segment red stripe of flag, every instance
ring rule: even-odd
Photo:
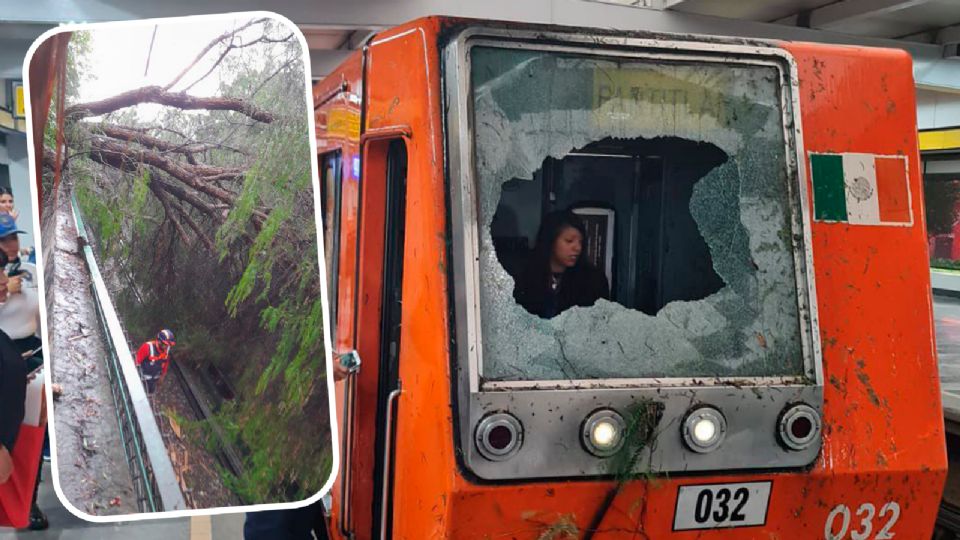
[[[906,160],[898,157],[876,157],[876,174],[880,222],[896,222],[907,223],[911,220],[909,204],[906,165]]]

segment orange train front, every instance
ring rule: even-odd
[[[910,57],[901,51],[697,36],[654,35],[427,17],[379,34],[315,88],[335,353],[356,370],[338,388],[342,459],[329,524],[333,539],[782,538],[877,539],[930,537],[947,468],[934,347]],[[580,240],[575,263],[606,283],[603,292],[565,305],[557,292],[545,307],[527,302],[522,291],[548,262],[555,237],[539,233],[558,214],[574,215]],[[553,266],[553,286],[574,274]]]

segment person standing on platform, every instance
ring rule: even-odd
[[[0,331],[0,483],[6,483],[13,471],[13,465],[11,454],[24,416],[27,378],[26,365],[21,355],[17,353],[16,349],[10,339]],[[5,301],[7,297],[7,279],[5,274],[0,271],[0,302]],[[7,263],[6,255],[0,250],[0,263]]]
[[[8,262],[4,266],[4,272],[8,278],[7,289],[8,294],[6,302],[0,308],[0,328],[15,342],[18,349],[30,359],[36,358],[37,367],[42,362],[41,343],[39,336],[39,296],[36,265],[21,260],[19,235],[25,232],[18,229],[15,220],[8,214],[0,212],[0,247]]]
[[[41,342],[39,336],[40,320],[38,283],[36,265],[22,261],[19,237],[25,231],[18,230],[14,217],[15,213],[12,209],[12,194],[0,192],[0,249],[4,256],[5,262],[2,273],[6,279],[6,300],[0,307],[0,330],[10,338],[19,353],[26,372],[31,372],[43,365]],[[30,530],[46,530],[49,526],[47,518],[37,504],[38,489],[41,479],[43,459],[38,461],[38,468],[30,515]]]

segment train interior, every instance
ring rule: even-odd
[[[581,217],[588,231],[583,252],[593,266],[603,270],[610,285],[611,300],[653,316],[671,301],[702,299],[720,290],[725,284],[714,268],[711,253],[690,211],[690,200],[697,182],[713,169],[727,160],[727,155],[714,145],[676,137],[659,137],[652,139],[604,139],[572,151],[561,159],[547,158],[531,180],[515,179],[503,183],[499,204],[491,225],[491,233],[499,262],[514,279],[518,279],[533,250],[542,216],[554,210],[571,209]]]

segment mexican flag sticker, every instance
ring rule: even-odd
[[[837,222],[861,225],[893,225],[908,226],[913,224],[913,219],[907,180],[907,162],[904,156],[882,156],[862,153],[820,154],[810,153],[810,160],[814,197],[814,217],[816,221]]]

